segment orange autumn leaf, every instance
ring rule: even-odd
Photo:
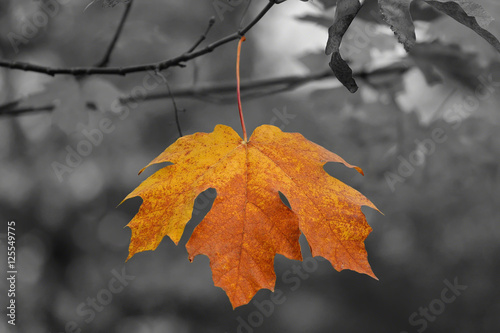
[[[148,178],[123,200],[140,196],[143,202],[138,213],[128,225],[132,230],[128,259],[138,252],[156,249],[165,235],[169,236],[177,245],[186,225],[191,218],[195,199],[199,194],[209,188],[216,188],[217,195],[211,210],[196,228],[186,246],[191,260],[201,253],[209,257],[215,285],[224,289],[234,307],[247,304],[261,288],[274,289],[276,278],[274,270],[274,257],[279,253],[291,259],[302,260],[299,239],[301,231],[308,241],[313,255],[327,258],[336,270],[350,269],[376,278],[368,262],[364,241],[371,231],[360,206],[376,207],[359,192],[326,173],[323,168],[325,162],[339,162],[362,173],[360,168],[350,165],[337,155],[295,133],[285,133],[275,126],[264,125],[257,128],[248,142],[244,142],[232,128],[218,124],[213,133],[198,133],[180,138],[148,165],[165,162],[174,163],[161,169]],[[279,192],[283,193],[290,203],[291,211],[281,200]]]

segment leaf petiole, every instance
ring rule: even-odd
[[[237,84],[237,98],[239,113],[242,128],[243,132],[243,137],[245,144],[248,140],[247,139],[247,134],[243,115],[242,110],[241,100],[240,87],[240,64],[241,46],[242,42],[246,40],[247,39],[243,36],[242,36],[238,43],[237,56],[236,72]]]

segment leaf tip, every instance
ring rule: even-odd
[[[358,91],[358,87],[354,80],[351,80],[355,83],[352,84],[352,83],[348,85],[346,85],[346,87],[349,91],[349,92],[354,94],[355,93]]]
[[[366,274],[368,275],[377,281],[380,281],[378,277],[372,272],[370,273],[372,274]]]
[[[347,62],[342,58],[339,52],[333,52],[329,65],[332,70],[337,78],[351,93],[355,93],[358,89],[357,84],[353,77],[353,73]]]
[[[359,273],[365,274],[374,279],[378,281],[379,281],[378,277],[376,276],[372,270],[370,265],[368,263],[366,267],[362,270],[354,270],[357,271]]]

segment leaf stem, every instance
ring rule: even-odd
[[[247,142],[247,134],[243,115],[242,110],[241,100],[240,87],[240,62],[241,48],[242,42],[246,40],[245,36],[242,36],[239,41],[238,45],[237,54],[236,74],[237,82],[237,98],[239,113],[242,128],[243,132],[243,136],[244,142]]]

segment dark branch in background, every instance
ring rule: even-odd
[[[287,76],[282,77],[242,82],[241,87],[242,97],[248,98],[257,98],[265,96],[294,90],[308,83],[328,79],[336,79],[332,71],[328,69],[323,72],[305,75]],[[227,101],[234,102],[234,92],[236,85],[233,81],[220,84],[207,84],[201,87],[191,87],[172,89],[166,93],[153,93],[139,98],[130,96],[122,98],[120,101],[123,105],[129,102],[149,101],[167,98],[193,98],[216,103],[224,103],[226,98]],[[370,79],[382,78],[386,76],[404,74],[410,67],[409,63],[402,62],[399,64],[369,72],[363,71],[354,73],[354,77],[364,79],[369,83]],[[16,101],[0,106],[0,116],[5,115],[16,115],[18,111],[13,108],[22,101]],[[29,108],[24,108],[21,113],[26,113]],[[38,108],[35,110],[33,107],[33,111],[42,111]],[[52,106],[44,106],[47,108]]]
[[[174,109],[175,119],[178,132],[180,137],[182,137],[183,136],[181,128],[178,114],[178,110],[174,95],[171,89],[167,79],[165,77],[158,73],[164,80],[167,91],[170,99],[171,99]]]
[[[256,98],[283,92],[291,91],[309,83],[326,79],[336,79],[334,73],[329,69],[323,72],[304,75],[296,75],[242,82],[241,85],[242,97],[251,98]],[[206,84],[200,87],[190,87],[174,89],[171,92],[178,98],[196,98],[204,100],[209,99],[211,96],[228,94],[232,99],[236,85],[233,81],[220,84]],[[404,61],[398,64],[368,72],[366,71],[354,72],[354,77],[366,80],[369,84],[370,79],[383,77],[389,75],[402,75],[412,66]],[[170,98],[169,94],[161,93],[153,93],[145,96],[142,101]],[[136,97],[131,96],[120,99],[120,102],[124,104],[128,102],[136,101]],[[212,100],[215,102],[222,102],[219,100]]]
[[[134,0],[130,0],[126,5],[125,10],[123,14],[119,24],[111,42],[109,45],[107,50],[101,61],[96,64],[95,67],[102,68],[107,66],[110,60],[111,54],[113,51],[119,37],[123,29],[125,23],[129,14],[133,1]]]
[[[80,75],[93,75],[97,74],[108,75],[124,75],[132,73],[150,71],[159,71],[176,66],[185,67],[184,63],[191,60],[211,52],[217,48],[232,41],[237,40],[246,33],[263,18],[266,13],[273,7],[275,3],[279,3],[284,2],[281,0],[270,0],[257,16],[244,28],[234,33],[222,38],[217,41],[210,44],[204,48],[198,51],[186,52],[181,55],[161,62],[142,65],[137,65],[126,67],[111,67],[107,68],[93,67],[65,68],[54,68],[22,62],[0,60],[0,67],[46,74],[51,76],[65,74],[77,76]]]
[[[7,105],[4,105],[0,106],[0,116],[16,116],[27,113],[46,112],[50,112],[54,110],[55,109],[55,105],[36,106],[31,106],[19,108],[15,108],[15,104],[14,106],[10,106],[6,104]],[[19,101],[18,101],[14,103],[17,105]]]
[[[251,97],[251,94],[258,90],[272,91],[272,89],[280,89],[275,93],[282,91],[290,91],[310,82],[317,81],[329,78],[335,78],[332,71],[330,70],[320,73],[309,74],[304,76],[287,76],[276,78],[255,80],[253,81],[242,82],[240,87],[243,97]],[[172,91],[175,96],[179,98],[196,98],[205,100],[211,96],[229,94],[234,100],[234,91],[236,87],[236,82],[227,82],[220,84],[205,84],[205,86],[180,88]],[[154,93],[146,95],[142,100],[153,100],[169,98],[169,95],[164,93]],[[121,98],[120,102],[124,104],[137,100],[132,96]],[[216,103],[221,101],[213,100]]]

